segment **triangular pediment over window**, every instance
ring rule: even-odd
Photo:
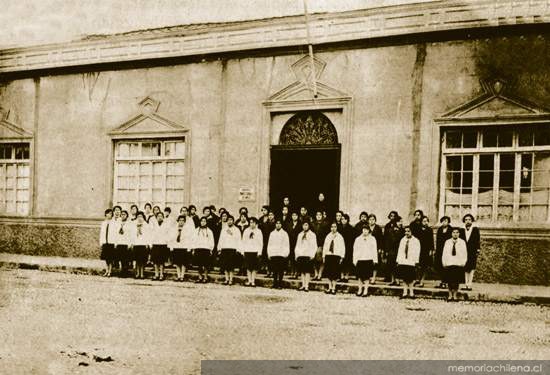
[[[129,120],[111,131],[109,135],[114,138],[140,138],[166,136],[177,136],[188,131],[185,127],[179,125],[165,118],[157,113],[160,103],[152,98],[148,97],[139,102],[139,112]]]
[[[28,139],[33,137],[33,134],[30,132],[17,125],[17,120],[15,116],[13,111],[4,109],[0,107],[0,139]]]
[[[483,125],[487,124],[520,123],[527,123],[548,122],[550,119],[550,111],[523,98],[507,92],[504,82],[498,80],[491,82],[482,82],[483,93],[479,96],[449,111],[434,121],[442,125]]]

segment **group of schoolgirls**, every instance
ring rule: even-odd
[[[451,228],[449,216],[441,218],[434,250],[433,235],[428,219],[419,209],[415,213],[415,220],[405,227],[397,212],[392,211],[384,230],[376,224],[376,215],[361,213],[359,222],[355,226],[349,225],[349,216],[338,210],[332,223],[326,220],[326,211],[317,210],[314,221],[307,214],[307,209],[302,207],[299,214],[284,206],[277,218],[267,205],[263,207],[260,219],[249,218],[246,207],[240,208],[237,222],[225,209],[220,209],[220,216],[215,215],[215,207],[205,207],[201,219],[197,216],[195,206],[183,207],[176,219],[168,207],[162,213],[159,207],[146,204],[142,212],[133,204],[129,214],[118,206],[106,210],[100,233],[101,257],[107,263],[106,276],[110,276],[114,264],[120,263],[121,270],[126,270],[135,262],[135,278],[142,278],[145,265],[149,260],[154,266],[154,280],[164,280],[164,264],[169,259],[176,267],[178,281],[183,281],[186,270],[192,264],[199,270],[199,282],[205,283],[214,258],[219,255],[220,271],[225,274],[225,284],[232,284],[236,267],[247,271],[247,286],[255,286],[256,271],[263,268],[273,277],[273,288],[281,288],[285,271],[302,280],[300,290],[308,291],[312,273],[317,281],[324,277],[328,278],[326,293],[335,294],[337,281],[348,277],[353,271],[359,281],[358,296],[367,296],[369,284],[375,282],[377,269],[383,262],[391,279],[390,285],[399,285],[399,279],[404,281],[403,298],[414,297],[413,286],[422,287],[427,269],[434,265],[443,280],[439,287],[449,286],[449,301],[457,300],[458,283],[466,282],[466,289],[470,290],[479,250],[479,229],[472,225],[475,219],[469,213],[463,217],[464,228]]]
[[[404,236],[399,240],[395,262],[394,274],[396,278],[403,280],[404,284],[402,298],[414,298],[413,286],[424,287],[423,282],[427,272],[432,266],[439,275],[441,280],[437,288],[448,288],[448,302],[457,301],[457,295],[460,283],[465,283],[464,290],[472,290],[472,283],[478,255],[480,251],[480,229],[473,225],[475,220],[472,214],[465,214],[462,220],[465,227],[460,228],[451,226],[451,219],[447,216],[442,216],[436,235],[435,248],[432,228],[429,224],[429,219],[420,209],[414,212],[414,219],[409,225],[402,227]],[[386,230],[398,231],[400,226],[393,217],[399,217],[394,211],[390,215],[390,222],[386,226]],[[393,279],[392,284],[397,284]]]

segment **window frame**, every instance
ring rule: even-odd
[[[29,159],[0,159],[0,168],[3,168],[5,173],[7,174],[6,164],[23,165],[28,165],[29,169],[28,201],[28,208],[27,213],[23,214],[17,212],[17,174],[15,177],[15,183],[14,187],[15,195],[15,212],[0,211],[0,217],[9,218],[23,218],[32,217],[34,210],[34,171],[35,167],[34,146],[34,137],[28,136],[19,137],[0,138],[0,144],[16,144],[27,143],[29,146]],[[0,181],[3,185],[4,195],[7,189],[5,179],[4,177],[4,181]],[[3,200],[5,208],[7,204],[7,194]]]
[[[150,162],[153,169],[153,162],[161,162],[163,166],[163,172],[162,189],[166,200],[167,188],[166,190],[167,166],[167,162],[175,162],[182,161],[184,168],[183,202],[189,202],[189,198],[190,194],[189,189],[190,184],[189,167],[190,143],[189,138],[189,133],[187,131],[176,134],[162,134],[154,135],[148,134],[141,137],[139,135],[129,134],[125,136],[111,137],[112,150],[111,167],[112,171],[111,180],[112,178],[110,200],[112,205],[118,202],[117,191],[118,162]],[[156,157],[152,156],[136,156],[118,157],[118,144],[123,142],[130,143],[134,142],[140,144],[140,155],[142,151],[141,144],[147,143],[160,142],[160,156]],[[166,157],[165,152],[165,144],[171,141],[183,141],[185,146],[184,155],[175,157]],[[153,182],[151,179],[151,199],[153,194]],[[139,205],[139,201],[134,203]],[[172,207],[173,211],[176,208]]]
[[[520,206],[526,206],[520,203],[521,186],[522,154],[532,154],[532,164],[534,164],[534,158],[537,153],[550,153],[550,145],[543,145],[519,146],[519,137],[522,127],[530,129],[540,126],[550,126],[550,122],[544,123],[522,124],[497,123],[491,124],[470,125],[450,124],[439,127],[440,141],[440,180],[439,211],[440,217],[445,215],[447,203],[446,204],[447,156],[454,156],[473,155],[472,195],[471,212],[476,218],[478,216],[479,200],[480,155],[494,155],[493,170],[493,188],[491,220],[482,223],[481,226],[492,227],[525,227],[542,226],[546,227],[550,225],[550,192],[547,202],[547,216],[546,221],[519,221]],[[502,154],[514,154],[514,180],[513,189],[512,220],[508,222],[498,220],[500,174],[500,158]],[[503,147],[483,147],[484,130],[496,127],[509,129],[513,131],[512,145]],[[463,131],[477,131],[477,142],[475,148],[447,147],[446,140],[447,132],[455,130]],[[534,189],[531,184],[531,194]]]

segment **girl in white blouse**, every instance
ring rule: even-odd
[[[132,240],[133,244],[133,257],[136,263],[136,270],[135,279],[144,279],[144,270],[152,243],[151,239],[150,226],[147,224],[144,212],[139,211],[136,216],[135,230],[133,234],[134,236]]]
[[[317,249],[317,238],[314,232],[310,230],[308,221],[304,221],[302,224],[302,232],[299,233],[297,237],[295,249],[296,267],[297,272],[300,273],[302,285],[298,290],[309,291],[309,285],[311,274],[313,271],[313,259],[315,256]]]
[[[214,235],[211,229],[207,227],[207,220],[205,216],[200,219],[200,226],[196,229],[193,244],[194,253],[193,262],[198,267],[199,275],[199,279],[195,282],[200,283],[208,283],[208,269],[210,265],[212,252],[215,244]]]
[[[234,217],[228,214],[227,222],[227,226],[221,230],[217,248],[220,249],[220,269],[225,273],[225,285],[233,285],[234,270],[236,267],[237,253],[236,255],[237,250],[240,246],[241,238],[241,233],[239,228],[234,225]]]
[[[356,273],[359,283],[358,290],[356,295],[366,297],[368,296],[369,279],[373,276],[373,272],[378,261],[377,240],[371,235],[371,231],[368,225],[362,225],[362,234],[355,239],[353,249],[353,263],[355,266]]]
[[[271,270],[273,273],[273,284],[272,288],[281,289],[285,266],[287,257],[289,256],[290,250],[289,236],[288,236],[287,232],[282,229],[282,221],[278,218],[275,222],[275,229],[270,234],[267,249],[267,254],[269,258],[271,266]]]
[[[325,238],[323,249],[324,267],[324,274],[329,280],[328,287],[326,293],[336,294],[336,283],[340,276],[340,264],[345,255],[345,243],[341,234],[337,231],[338,227],[336,222],[332,222],[329,234]]]
[[[263,236],[262,232],[258,227],[258,220],[254,217],[249,218],[249,227],[244,230],[239,251],[244,256],[244,264],[247,271],[247,282],[243,285],[255,287],[255,278],[258,265],[258,257],[261,253],[263,245]]]

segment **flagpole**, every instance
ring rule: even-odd
[[[309,24],[309,17],[307,4],[307,0],[303,0],[305,17],[306,25],[306,29],[308,49],[310,61],[311,69],[311,73],[313,88],[313,94],[314,98],[317,98],[317,92],[316,75],[314,62],[313,47],[311,41],[310,31]]]

